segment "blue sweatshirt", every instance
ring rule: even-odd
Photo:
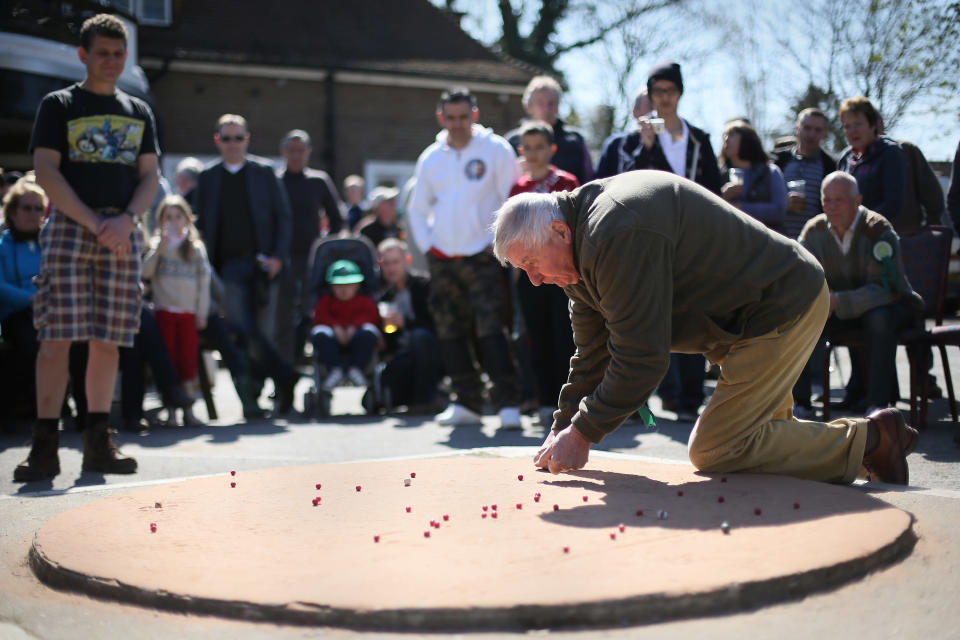
[[[41,259],[39,245],[34,241],[15,242],[9,230],[4,230],[0,240],[0,321],[13,313],[29,307],[30,300],[36,289],[31,280],[39,273]]]

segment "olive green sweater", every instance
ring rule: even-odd
[[[830,229],[826,215],[821,214],[809,220],[804,227],[798,241],[813,254],[823,266],[828,285],[832,293],[836,293],[838,304],[835,314],[840,319],[857,318],[872,309],[906,300],[916,309],[923,310],[923,300],[912,288],[905,275],[898,235],[889,221],[881,215],[860,205],[859,210],[860,216],[854,228],[847,232],[853,234],[850,251],[844,255]],[[895,281],[884,284],[883,264],[873,256],[877,242],[886,242],[892,250],[892,264],[895,271]]]
[[[817,260],[799,244],[772,231],[693,182],[661,171],[635,171],[587,184],[574,191],[557,194],[559,207],[573,235],[573,260],[581,281],[564,289],[570,298],[570,312],[576,347],[568,379],[561,392],[553,429],[561,429],[572,423],[587,439],[597,443],[646,402],[667,370],[670,352],[718,354],[740,339],[755,337],[779,327],[805,311],[825,284],[823,272]]]

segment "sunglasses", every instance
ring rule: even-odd
[[[241,142],[247,139],[247,136],[243,135],[236,136],[222,136],[219,138],[221,142],[227,143],[234,142]]]
[[[18,206],[19,209],[30,212],[42,213],[44,211],[44,207],[42,205],[20,204]]]

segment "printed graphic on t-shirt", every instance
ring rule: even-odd
[[[482,159],[472,159],[465,165],[465,173],[467,178],[471,180],[481,180],[485,174],[486,166]]]
[[[69,159],[74,162],[135,164],[138,156],[144,133],[144,120],[115,115],[97,115],[71,120],[67,124]]]

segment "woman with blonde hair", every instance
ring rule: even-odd
[[[188,203],[180,195],[169,195],[159,204],[157,215],[158,227],[142,267],[143,279],[150,280],[155,308],[154,315],[158,328],[182,384],[191,398],[195,397],[198,368],[198,332],[206,327],[210,304],[210,276],[211,270],[204,245],[194,224],[195,217]],[[200,424],[189,406],[183,409],[183,426],[192,426]],[[175,421],[175,406],[168,406],[168,424]]]

